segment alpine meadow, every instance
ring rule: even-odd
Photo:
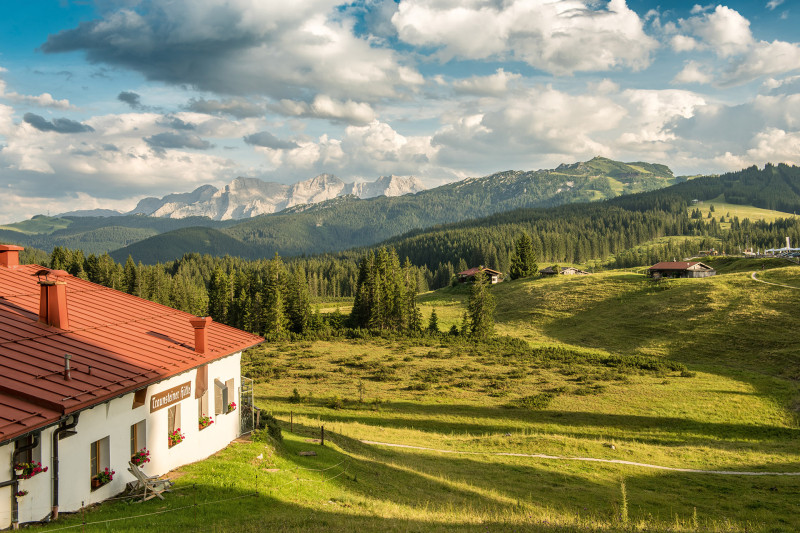
[[[0,463],[0,529],[39,532],[268,532],[794,533],[800,530],[800,48],[797,4],[784,0],[700,4],[649,0],[305,0],[131,0],[119,1],[40,0],[5,4],[0,29]]]

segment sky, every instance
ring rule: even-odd
[[[641,0],[295,0],[37,0],[33,2],[5,2],[0,29],[0,224],[78,209],[132,209],[140,198],[190,191],[206,183],[220,187],[241,175],[289,184],[328,172],[346,181],[372,181],[382,175],[417,176],[427,187],[504,170],[535,170],[602,156],[618,160],[663,163],[679,175],[720,173],[769,162],[800,164],[800,9],[797,0],[756,0],[703,4]]]

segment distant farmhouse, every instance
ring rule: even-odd
[[[473,282],[475,280],[475,276],[478,272],[482,272],[486,275],[488,280],[490,280],[491,284],[496,284],[502,281],[501,276],[502,276],[501,272],[485,267],[475,267],[457,274],[459,283]]]
[[[692,262],[679,261],[675,262],[659,262],[648,269],[648,276],[655,279],[666,278],[699,278],[713,276],[717,273],[713,268],[700,262]]]
[[[560,273],[562,275],[589,275],[590,273],[586,271],[581,270],[574,267],[561,267],[560,272],[556,271],[552,266],[540,270],[539,272],[542,277],[547,277],[556,275]]]

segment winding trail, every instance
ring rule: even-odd
[[[796,290],[800,290],[800,287],[797,287],[788,285],[765,281],[756,277],[757,272],[754,271],[754,272],[751,273],[751,278],[755,281],[762,283],[781,287],[788,288]]]
[[[622,460],[579,457],[568,457],[539,454],[532,454],[505,452],[480,452],[449,450],[393,443],[388,443],[366,440],[360,440],[361,443],[365,444],[397,448],[420,450],[446,454],[477,455],[535,458],[552,460],[593,462],[617,464],[669,471],[688,473],[747,476],[800,476],[800,472],[760,472],[738,471],[710,470],[670,467]]]

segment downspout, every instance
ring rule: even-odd
[[[17,530],[19,527],[18,504],[16,494],[19,490],[19,482],[16,470],[14,466],[16,463],[16,457],[20,454],[36,448],[39,444],[39,433],[33,435],[32,443],[20,447],[15,450],[12,455],[12,479],[4,482],[0,483],[0,488],[10,486],[12,487],[12,499],[11,503],[12,515],[12,529]]]
[[[59,450],[58,443],[62,434],[76,427],[78,423],[79,413],[71,415],[73,422],[64,425],[64,420],[60,423],[58,428],[53,432],[52,455],[53,453],[52,465],[53,469],[52,504],[51,520],[55,520],[58,518],[59,500]]]

